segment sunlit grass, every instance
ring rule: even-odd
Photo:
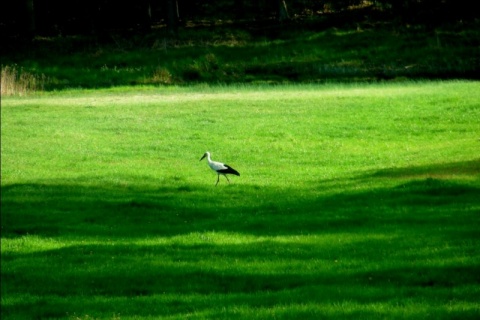
[[[456,81],[366,85],[248,86],[244,85],[155,88],[118,88],[99,90],[74,90],[3,99],[2,104],[2,285],[2,319],[54,318],[75,319],[220,319],[324,318],[377,319],[390,318],[475,319],[480,314],[479,241],[479,216],[480,164],[478,155],[479,83]],[[241,176],[223,180],[215,187],[216,176],[199,157],[206,151],[240,171]]]

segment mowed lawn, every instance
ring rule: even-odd
[[[480,318],[480,83],[462,81],[348,85],[216,86],[79,90],[2,98],[1,119],[1,299],[2,319],[476,319]],[[215,185],[216,175],[200,157],[209,150],[213,160],[225,162],[241,173]]]

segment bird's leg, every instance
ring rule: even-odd
[[[217,177],[217,181],[215,186],[217,186],[217,185],[219,181],[219,176],[220,176],[218,173]]]
[[[229,184],[230,184],[230,182],[227,176],[228,175],[224,175],[226,178]]]

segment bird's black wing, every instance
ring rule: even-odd
[[[223,174],[233,174],[239,176],[240,176],[240,173],[234,169],[229,166],[225,164],[223,165],[228,169],[217,170],[218,173]]]

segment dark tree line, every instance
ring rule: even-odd
[[[253,21],[270,21],[281,23],[291,20],[300,22],[327,14],[363,8],[369,8],[399,21],[422,23],[440,23],[478,18],[477,10],[474,9],[475,1],[465,0],[139,0],[127,2],[112,0],[21,0],[17,1],[5,1],[1,6],[0,26],[4,36],[41,35],[96,34],[114,29],[131,29],[148,30],[155,26],[165,27],[168,33],[175,34],[177,30],[188,23],[214,23],[220,21],[238,22]]]

